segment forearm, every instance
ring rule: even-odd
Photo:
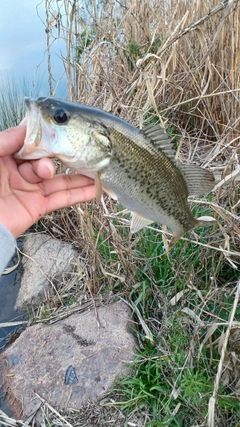
[[[2,274],[7,264],[13,255],[15,250],[15,240],[11,233],[1,224],[0,225],[0,275]]]

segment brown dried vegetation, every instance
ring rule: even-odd
[[[51,70],[51,44],[60,36],[66,41],[66,54],[63,58],[68,82],[69,99],[100,108],[117,115],[139,127],[151,121],[160,121],[172,136],[179,135],[177,151],[179,159],[184,162],[195,162],[212,170],[216,178],[216,185],[210,197],[191,201],[192,205],[203,212],[207,209],[216,219],[216,225],[212,229],[183,238],[167,260],[162,246],[161,233],[165,243],[168,236],[164,229],[151,227],[133,236],[129,236],[128,228],[129,220],[124,211],[120,212],[115,202],[106,198],[101,207],[91,202],[48,216],[38,224],[41,230],[71,242],[77,247],[86,265],[85,277],[76,294],[76,299],[83,294],[96,300],[96,304],[123,297],[133,309],[141,337],[139,344],[142,349],[148,340],[159,349],[159,355],[165,355],[165,365],[161,367],[161,374],[168,386],[164,409],[159,410],[159,418],[152,418],[151,411],[138,400],[135,410],[128,417],[124,411],[119,410],[116,402],[126,399],[120,393],[98,407],[90,406],[80,413],[75,422],[76,413],[65,422],[46,406],[52,425],[100,425],[133,426],[158,425],[167,426],[194,425],[216,427],[237,425],[239,412],[233,404],[223,405],[223,399],[239,401],[240,349],[240,323],[237,317],[239,292],[240,232],[239,206],[240,76],[240,0],[218,2],[214,0],[203,1],[177,0],[164,1],[144,0],[104,1],[46,0],[47,19],[46,26],[48,45],[50,92],[55,95]],[[199,399],[208,403],[203,406],[193,400],[185,375],[187,368],[207,373],[208,386]],[[65,307],[66,284],[62,284],[65,296],[61,303],[49,308],[52,317],[70,310]],[[184,348],[176,344],[178,334]],[[76,278],[80,270],[75,266]],[[177,365],[177,352],[180,359]]]
[[[172,135],[179,135],[177,154],[180,160],[186,162],[195,162],[211,169],[216,176],[216,185],[211,197],[204,200],[193,200],[192,205],[202,210],[210,210],[217,220],[216,226],[200,236],[192,233],[193,246],[183,243],[180,251],[176,250],[166,268],[171,270],[173,274],[164,273],[154,262],[166,264],[166,257],[159,249],[159,229],[146,231],[131,237],[128,232],[128,218],[119,212],[116,203],[106,198],[103,205],[88,204],[54,216],[53,222],[60,226],[65,238],[76,243],[91,270],[87,291],[108,300],[121,296],[132,306],[144,337],[153,340],[161,334],[167,338],[168,315],[173,321],[177,315],[183,328],[186,321],[193,334],[189,341],[189,349],[196,345],[198,352],[189,351],[184,362],[196,367],[194,357],[201,359],[204,346],[210,349],[209,370],[218,345],[221,357],[215,382],[208,410],[208,426],[225,425],[226,417],[217,406],[217,396],[221,375],[223,371],[222,382],[226,385],[233,384],[232,393],[239,393],[239,353],[231,343],[232,337],[239,341],[240,322],[229,323],[231,304],[236,306],[238,295],[233,300],[239,267],[240,220],[239,213],[240,63],[240,1],[220,2],[214,0],[206,2],[177,1],[161,2],[146,0],[140,2],[132,0],[92,2],[68,1],[58,2],[58,12],[53,15],[53,1],[47,0],[48,15],[47,28],[49,38],[63,37],[66,42],[66,55],[64,61],[68,83],[69,99],[100,108],[117,115],[139,127],[150,121],[160,121]],[[230,303],[224,317],[220,308],[225,298]],[[203,423],[204,416],[201,412],[189,422]],[[161,341],[159,346],[169,352],[169,343]],[[46,218],[44,225],[50,231],[52,227]],[[146,277],[151,284],[143,291]],[[51,50],[49,49],[49,70],[51,67]],[[169,304],[177,311],[162,307]],[[176,378],[172,391],[179,385]],[[146,425],[140,416],[141,423],[131,425]],[[166,244],[167,234],[163,233],[163,240]],[[53,94],[52,82],[49,74],[50,87]],[[148,250],[151,245],[155,246],[155,251]],[[182,410],[175,407],[175,415]],[[178,286],[183,280],[185,287]]]

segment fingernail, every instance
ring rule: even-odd
[[[18,126],[26,126],[27,122],[27,117],[24,117],[21,122],[20,122]]]
[[[48,158],[45,158],[41,159],[42,166],[43,165],[44,165],[46,169],[45,170],[47,169],[49,173],[49,178],[54,176],[55,172],[55,166],[53,162],[49,159]]]

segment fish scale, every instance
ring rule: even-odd
[[[193,228],[212,225],[214,219],[210,217],[194,218],[187,200],[189,195],[199,196],[210,192],[214,185],[214,178],[212,172],[195,165],[178,163],[175,159],[175,154],[169,137],[160,125],[148,125],[141,130],[115,116],[98,109],[75,103],[63,101],[53,98],[40,98],[35,100],[26,98],[27,114],[27,132],[23,148],[15,156],[22,159],[38,159],[42,157],[56,157],[69,167],[83,174],[95,179],[98,196],[102,188],[111,196],[116,199],[132,213],[131,232],[136,232],[145,226],[153,222],[158,222],[166,225],[172,229],[173,235],[170,246],[174,245],[185,232]]]
[[[178,231],[180,222],[182,230],[195,226],[197,221],[193,216],[187,201],[188,192],[186,184],[182,176],[172,164],[171,160],[167,158],[164,154],[151,147],[143,147],[136,145],[132,148],[134,151],[133,155],[134,161],[129,156],[129,150],[132,145],[132,141],[120,134],[113,129],[110,133],[113,146],[113,154],[110,161],[110,165],[100,174],[101,179],[104,185],[109,187],[118,194],[118,199],[120,203],[125,204],[131,212],[136,212],[154,222],[161,222],[166,211],[171,219],[171,227],[173,231]],[[118,190],[126,188],[126,184],[128,184],[128,198],[125,191]],[[149,148],[152,154],[151,158],[148,156]],[[169,193],[169,183],[171,182],[171,193]],[[176,218],[178,223],[174,226],[174,218]],[[181,197],[184,192],[186,197]]]

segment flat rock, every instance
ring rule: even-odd
[[[70,244],[57,239],[54,239],[47,235],[34,233],[26,236],[23,242],[23,252],[28,256],[23,258],[24,271],[21,281],[21,285],[15,305],[15,309],[21,311],[26,309],[25,305],[35,306],[45,299],[46,292],[51,294],[52,290],[53,290],[51,282],[62,276],[63,272],[68,273],[72,268],[70,261],[72,258],[77,256],[77,252]]]
[[[105,394],[112,386],[116,378],[127,372],[126,363],[131,361],[135,356],[134,351],[136,344],[134,337],[129,331],[130,321],[130,309],[121,301],[105,307],[103,306],[94,310],[74,314],[51,325],[37,324],[26,329],[20,336],[5,352],[0,355],[0,386],[4,391],[7,404],[13,412],[16,419],[25,419],[32,413],[40,401],[37,394],[57,409],[67,409],[72,408],[78,410],[89,401],[95,402]]]

